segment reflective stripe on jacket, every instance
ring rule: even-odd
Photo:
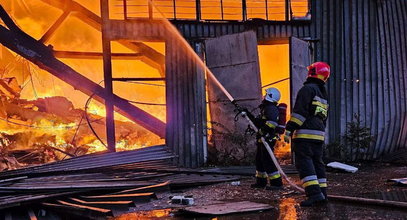
[[[292,139],[304,139],[316,141],[324,141],[324,133],[326,125],[326,121],[328,114],[328,107],[327,94],[326,90],[324,86],[324,82],[318,79],[308,78],[303,87],[298,92],[291,117],[287,124],[286,129],[293,134]]]

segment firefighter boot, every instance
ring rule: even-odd
[[[300,203],[300,206],[304,207],[308,207],[316,205],[319,205],[325,203],[325,196],[321,193],[313,195],[310,196],[305,200]]]
[[[266,188],[264,189],[269,190],[279,190],[283,189],[283,187],[282,178],[280,177],[275,179],[270,179],[270,186],[266,186]]]
[[[327,190],[326,189],[328,188],[324,187],[319,188],[321,189],[321,191],[323,194],[325,198],[325,202],[328,202]]]
[[[265,188],[267,184],[267,178],[262,178],[256,177],[256,183],[251,185],[251,188]]]

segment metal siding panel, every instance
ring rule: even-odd
[[[329,1],[323,1],[323,6],[322,13],[320,30],[321,36],[320,42],[322,46],[321,57],[323,57],[324,58],[320,60],[328,61],[327,52],[329,48],[328,47],[328,43],[327,45],[329,39],[328,36],[329,32],[327,31],[329,30],[328,27],[329,18],[328,14],[329,8]]]
[[[222,28],[220,24],[216,24],[214,25],[215,29],[215,36],[217,37],[222,36]]]
[[[233,32],[233,25],[227,25],[228,29],[227,27],[227,34],[232,34]]]
[[[379,95],[378,80],[378,61],[377,63],[378,46],[377,42],[378,38],[378,33],[377,6],[375,1],[368,1],[369,9],[369,31],[370,49],[369,54],[370,70],[368,73],[370,77],[372,94],[371,97],[372,106],[371,115],[372,122],[371,127],[372,135],[378,138],[379,130],[379,114],[380,116],[378,99]],[[371,159],[374,153],[377,143],[373,144],[368,151],[368,158],[366,159]]]
[[[344,82],[345,86],[345,95],[343,96],[345,101],[344,105],[346,105],[345,112],[345,120],[343,125],[346,129],[346,122],[352,121],[353,117],[353,101],[352,97],[353,93],[352,82],[352,73],[353,69],[352,60],[352,43],[354,40],[352,33],[351,25],[352,21],[352,13],[351,15],[352,8],[349,1],[345,1],[344,10],[344,28],[343,32],[344,36],[344,57],[346,57],[344,70],[345,76]]]
[[[364,4],[365,0],[358,0],[357,3],[357,36],[358,40],[357,49],[357,54],[358,52],[357,59],[358,63],[357,70],[358,68],[357,75],[356,84],[358,89],[357,94],[358,92],[358,113],[360,114],[363,126],[366,126],[367,120],[365,111],[366,105],[365,83],[364,68],[364,59],[366,55],[364,49],[364,18],[365,16],[363,2]]]
[[[392,7],[391,14],[393,18],[392,22],[393,26],[393,40],[394,38],[393,45],[393,54],[396,56],[392,56],[393,60],[394,80],[397,88],[396,93],[396,106],[397,104],[396,118],[395,122],[396,124],[394,129],[395,133],[393,136],[393,141],[388,153],[394,152],[398,148],[398,144],[401,137],[402,115],[404,108],[403,103],[405,103],[405,97],[404,88],[403,77],[401,73],[402,63],[401,59],[402,55],[400,49],[402,43],[400,39],[400,19],[398,15],[398,12],[396,4],[397,1],[393,1],[391,5]]]
[[[264,39],[264,26],[262,25],[258,27],[257,30],[257,38],[260,39]]]
[[[267,39],[271,37],[269,37],[270,35],[270,29],[269,25],[264,25],[263,28],[263,39]]]
[[[228,26],[230,25],[226,24],[221,24],[221,31],[222,35],[227,35],[228,33]]]
[[[197,63],[196,68],[195,81],[196,87],[195,92],[196,90],[196,102],[195,111],[197,114],[197,131],[196,129],[197,137],[197,147],[198,145],[197,154],[197,164],[198,166],[206,162],[207,148],[206,128],[207,126],[206,102],[206,91],[205,72],[204,67],[200,66]],[[196,45],[196,51],[202,60],[204,56],[203,46],[201,42]]]
[[[363,81],[361,81],[364,85],[364,90],[365,109],[364,107],[365,115],[365,123],[367,127],[372,128],[372,124],[376,119],[372,117],[372,111],[373,107],[372,98],[372,87],[370,65],[371,67],[370,58],[371,54],[370,41],[369,35],[373,33],[370,29],[370,22],[369,18],[370,14],[369,0],[365,0],[362,6],[363,10],[362,15],[363,13],[363,29],[362,33],[363,41],[363,47],[361,52],[364,54],[363,58],[362,72],[363,70]],[[369,157],[368,153],[370,149],[370,145],[364,158],[365,160]]]
[[[387,77],[385,74],[387,73],[386,67],[385,52],[386,45],[385,44],[385,33],[383,11],[378,2],[378,14],[377,12],[378,20],[378,32],[379,48],[377,56],[378,56],[378,69],[379,67],[378,76],[378,81],[379,93],[378,100],[379,112],[381,113],[379,123],[379,137],[374,154],[373,153],[373,158],[375,158],[381,153],[382,147],[385,143],[387,129],[386,129],[388,114],[388,109],[387,111],[388,105],[388,98],[386,97],[387,91],[386,85]]]
[[[204,27],[203,27],[204,25],[200,23],[196,25],[197,27],[196,26],[197,34],[196,32],[197,36],[195,37],[205,37],[204,32]]]
[[[351,26],[350,30],[351,38],[351,47],[349,52],[351,59],[350,66],[351,64],[350,71],[350,88],[352,89],[351,94],[351,104],[352,106],[351,111],[351,115],[352,117],[350,121],[353,121],[353,117],[355,114],[359,114],[359,110],[358,105],[359,104],[358,87],[356,80],[358,77],[358,42],[357,9],[357,2],[360,0],[351,0],[350,11],[351,21],[350,26]]]
[[[322,2],[323,4],[324,0],[319,0],[317,6],[317,8],[314,14],[315,14],[315,38],[320,39],[321,39],[321,20],[323,19],[322,15],[323,11]],[[320,40],[317,45],[316,56],[316,60],[321,60],[322,56],[321,55],[322,45]]]
[[[304,27],[304,37],[308,37],[312,38],[311,34],[310,33],[310,29],[311,25],[306,25],[308,26]]]
[[[185,73],[183,85],[184,88],[183,95],[185,98],[184,105],[184,109],[185,131],[184,141],[185,155],[185,166],[192,167],[192,161],[195,161],[196,149],[195,151],[196,145],[193,138],[195,131],[193,125],[194,119],[194,115],[193,107],[195,106],[194,99],[194,95],[192,73],[194,71],[192,67],[193,63],[192,57],[185,60]],[[194,154],[191,153],[194,151]],[[184,54],[188,54],[187,52]],[[188,55],[185,57],[189,57]]]
[[[176,112],[177,112],[176,93],[176,86],[177,82],[175,73],[177,68],[174,61],[175,57],[176,53],[175,54],[174,43],[171,39],[166,42],[166,85],[167,107],[167,127],[166,143],[173,152],[174,154],[179,155],[178,142],[176,134],[177,130],[178,132],[178,127],[176,122],[178,118]],[[174,159],[175,164],[178,164],[178,158]]]
[[[190,33],[191,38],[196,38],[197,36],[197,24],[189,24],[190,28],[190,32],[191,34]]]
[[[386,128],[386,132],[385,134],[386,140],[383,144],[380,153],[381,154],[385,153],[387,148],[389,147],[393,139],[394,127],[393,128],[395,117],[394,119],[395,113],[395,94],[394,81],[391,54],[392,56],[391,47],[392,46],[391,37],[392,27],[390,22],[390,12],[387,10],[389,9],[387,3],[389,2],[383,2],[384,29],[385,33],[385,44],[384,53],[386,62],[385,63],[385,70],[387,73],[386,85],[387,87],[387,96],[385,100],[385,107],[388,106],[388,114]]]
[[[216,33],[215,26],[213,25],[209,25],[209,36],[212,37],[216,37]]]
[[[300,90],[303,85],[305,78],[303,77],[307,75],[307,68],[306,68],[309,64],[309,54],[308,43],[292,36],[290,39],[290,86],[291,102],[290,106],[293,108],[296,100],[298,91]]]
[[[166,86],[167,108],[167,130],[166,143],[174,153],[178,156],[174,161],[175,165],[187,167],[195,167],[203,165],[204,160],[203,149],[205,146],[205,137],[202,136],[203,131],[197,129],[197,125],[201,123],[201,130],[204,126],[202,124],[206,122],[206,117],[199,117],[195,109],[202,108],[201,102],[205,102],[205,97],[194,95],[204,93],[205,86],[202,86],[205,77],[201,76],[201,80],[196,81],[195,74],[202,74],[202,71],[197,73],[197,63],[194,57],[190,55],[189,49],[177,39],[169,39],[166,43]],[[197,83],[202,85],[198,88]]]
[[[337,34],[340,35],[340,43],[342,46],[340,50],[341,50],[341,54],[343,58],[339,60],[340,69],[341,78],[339,79],[340,81],[341,94],[340,105],[342,108],[340,112],[340,134],[344,134],[346,130],[346,121],[347,111],[346,96],[347,98],[346,89],[346,69],[347,71],[346,66],[345,57],[347,57],[345,47],[346,49],[345,34],[344,34],[346,29],[345,22],[346,24],[345,15],[345,11],[347,7],[344,0],[344,2],[340,11],[342,15],[341,20],[341,32]]]
[[[406,28],[407,24],[406,20],[407,18],[406,14],[407,12],[405,8],[407,4],[402,0],[398,0],[397,3],[397,8],[400,24],[400,31],[399,35],[401,43],[401,48],[403,48],[403,51],[401,53],[401,61],[402,65],[401,76],[403,84],[403,88],[402,93],[404,94],[404,98],[402,101],[403,108],[402,113],[402,132],[401,139],[399,145],[401,148],[406,147],[407,133],[407,98],[405,93],[407,89],[407,81],[406,83],[407,75],[407,52],[405,51],[407,47],[407,40],[406,33],[407,35],[407,30]]]
[[[209,28],[209,26],[204,24],[202,24],[202,30],[203,32],[202,37],[206,38],[210,37]]]
[[[176,56],[174,60],[176,65],[176,79],[177,83],[176,90],[176,95],[177,99],[176,100],[177,110],[176,115],[177,113],[177,119],[176,123],[178,124],[178,128],[176,132],[176,133],[178,144],[179,153],[178,164],[182,166],[185,165],[185,155],[184,148],[186,143],[184,141],[184,133],[185,135],[184,126],[184,119],[183,117],[185,108],[183,108],[184,99],[183,94],[183,80],[185,72],[184,71],[184,67],[182,57],[183,59],[183,54],[180,53],[180,46],[177,41],[176,46],[177,44],[176,51]]]
[[[330,119],[330,122],[334,121],[338,121],[337,118],[337,113],[336,109],[338,107],[334,104],[336,95],[337,95],[337,91],[335,87],[337,81],[339,77],[335,74],[338,72],[334,70],[337,69],[335,60],[336,56],[336,51],[335,34],[337,30],[335,28],[336,23],[334,21],[337,15],[336,11],[336,7],[332,7],[334,3],[334,0],[329,0],[329,17],[327,17],[329,25],[329,35],[328,33],[329,38],[328,42],[329,48],[328,59],[327,57],[328,62],[331,66],[333,73],[328,82],[329,100],[330,108],[329,117],[335,120]],[[328,130],[330,134],[334,134],[338,133],[336,123],[328,123]],[[329,135],[328,142],[331,142],[331,139],[334,140],[336,139],[335,135]]]
[[[255,108],[261,101],[261,86],[259,70],[257,45],[257,41],[255,33],[251,31],[238,34],[224,36],[214,39],[210,39],[206,41],[206,57],[216,56],[229,57],[227,61],[219,59],[207,59],[207,65],[218,79],[236,100],[250,99],[241,104],[249,109]],[[219,123],[225,128],[230,131],[239,133],[243,133],[247,126],[245,122],[241,120],[237,122],[233,120],[235,116],[233,105],[227,100],[225,96],[213,82],[208,77],[208,90],[210,105],[210,112],[212,121]],[[225,143],[222,147],[232,147],[233,143]],[[215,145],[222,144],[220,139],[219,142],[215,141]]]
[[[289,36],[293,36],[301,39],[303,36],[301,26],[297,24],[293,25],[289,25],[289,30],[287,34]]]

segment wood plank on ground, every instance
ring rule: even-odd
[[[86,201],[132,201],[137,203],[138,202],[150,202],[152,198],[153,199],[157,199],[157,196],[153,193],[135,193],[131,194],[127,194],[109,195],[89,196],[80,196],[80,199]]]
[[[65,183],[53,182],[37,184],[37,185],[33,183],[27,184],[20,183],[16,184],[6,187],[1,187],[0,185],[0,190],[5,191],[18,191],[22,192],[27,191],[48,191],[46,192],[55,191],[63,191],[86,190],[109,190],[126,189],[136,187],[141,187],[151,185],[156,182],[135,181],[101,182],[94,182],[88,181],[90,182],[67,182]]]
[[[104,201],[90,202],[86,201],[71,197],[66,201],[73,203],[81,205],[93,206],[94,207],[105,209],[115,210],[126,211],[131,207],[135,207],[135,205],[133,201]]]
[[[113,215],[111,210],[100,209],[92,208],[85,206],[74,205],[66,204],[61,204],[44,202],[40,204],[47,209],[60,213],[65,213],[71,215],[79,216],[88,218],[92,219],[96,219],[105,218],[108,216],[112,216]]]
[[[188,213],[192,214],[209,215],[225,215],[235,213],[239,213],[259,211],[269,210],[273,208],[273,207],[267,204],[251,202],[247,201],[244,201],[240,202],[234,202],[220,203],[208,205],[189,207],[182,209],[182,211]]]
[[[131,189],[121,191],[107,194],[108,195],[126,194],[133,193],[141,193],[152,192],[156,192],[169,191],[170,190],[169,183],[170,185],[170,181],[167,181],[162,183],[148,186]]]

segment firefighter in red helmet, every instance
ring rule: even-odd
[[[295,163],[304,187],[306,193],[307,199],[300,203],[301,206],[311,206],[317,204],[322,203],[327,201],[327,195],[326,191],[327,185],[326,179],[325,166],[322,160],[323,147],[325,132],[326,122],[328,114],[328,104],[327,99],[328,95],[325,86],[325,84],[330,75],[330,66],[324,62],[318,62],[311,64],[308,68],[308,77],[302,88],[298,92],[291,117],[286,126],[285,140],[288,142],[292,139],[292,144],[295,155]]]

